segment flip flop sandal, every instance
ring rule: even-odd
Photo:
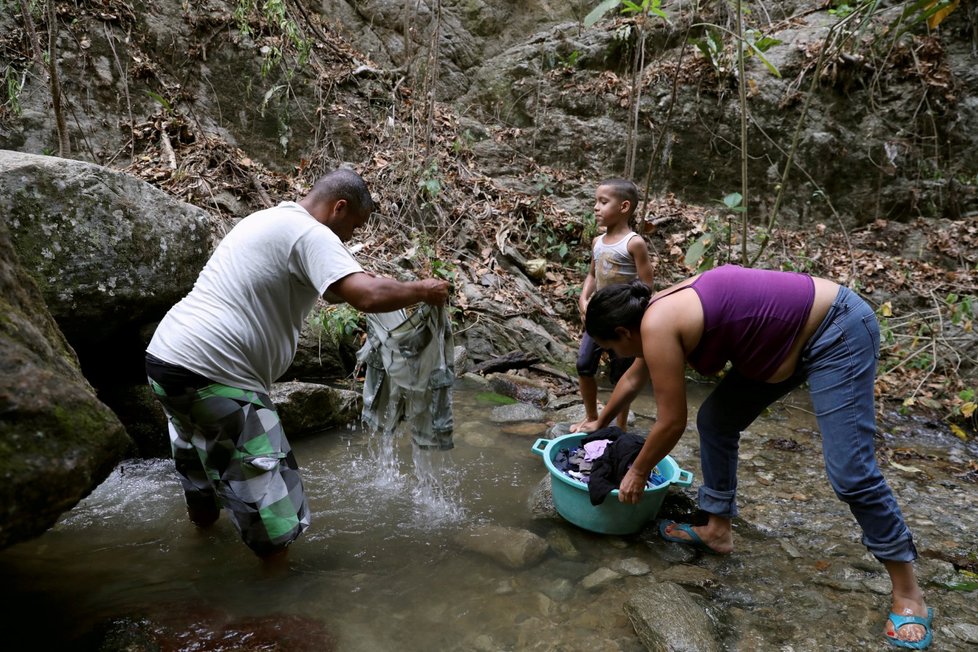
[[[933,609],[928,607],[928,614],[926,617],[914,616],[905,616],[890,612],[888,619],[894,624],[894,633],[898,632],[900,628],[906,625],[919,625],[925,628],[925,636],[919,641],[907,641],[901,640],[887,634],[885,636],[889,643],[894,646],[902,648],[923,650],[928,648],[932,641],[932,631]]]
[[[661,520],[659,526],[659,532],[661,537],[666,541],[688,545],[706,553],[719,555],[720,554],[705,543],[696,533],[693,529],[691,524],[680,524],[670,520]],[[669,535],[666,531],[669,525],[673,525],[678,529],[686,533],[690,537],[687,539]]]

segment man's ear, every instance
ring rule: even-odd
[[[337,199],[333,205],[332,213],[337,216],[342,216],[346,211],[348,207],[348,200],[340,198],[342,199]]]
[[[626,199],[627,200],[622,200],[621,205],[621,211],[626,213],[631,211],[631,201]]]

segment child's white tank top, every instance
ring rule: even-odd
[[[608,285],[629,282],[637,276],[637,268],[634,260],[628,250],[628,244],[631,239],[639,235],[633,231],[631,231],[612,245],[605,244],[606,233],[595,240],[593,247],[593,255],[596,286],[598,290]]]

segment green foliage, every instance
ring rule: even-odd
[[[723,77],[731,73],[735,67],[737,60],[733,53],[734,47],[729,48],[724,39],[725,34],[730,36],[732,41],[736,42],[736,35],[716,25],[707,24],[702,37],[691,41],[710,63],[719,77]],[[771,48],[782,43],[779,39],[765,36],[757,29],[747,29],[743,35],[744,57],[756,56],[774,76],[781,78],[780,71],[766,58],[765,53]]]
[[[668,21],[668,16],[661,8],[661,0],[642,0],[641,4],[628,0],[604,0],[595,7],[584,19],[584,27],[590,28],[605,16],[608,12],[621,6],[620,14],[625,15],[654,15]]]
[[[0,108],[7,107],[15,115],[20,116],[22,109],[20,102],[20,95],[24,86],[24,78],[19,78],[12,66],[8,65],[4,70],[4,84],[6,91],[6,98]]]
[[[295,65],[297,69],[305,65],[312,50],[312,41],[304,36],[298,25],[289,15],[284,0],[242,0],[237,0],[232,16],[239,31],[244,35],[253,36],[252,21],[267,22],[281,36],[281,42],[273,39],[261,47],[263,57],[261,72],[262,78],[266,78],[282,63],[286,48],[293,48],[297,54]],[[285,71],[286,78],[291,79],[295,69],[290,68]]]
[[[434,201],[442,190],[441,176],[436,162],[432,161],[423,171],[419,183],[419,188],[423,197],[428,201]]]
[[[723,249],[723,244],[729,240],[730,234],[730,225],[729,220],[718,215],[707,216],[707,225],[702,235],[688,247],[685,257],[685,264],[701,272],[716,266],[718,259],[722,259]],[[718,201],[726,213],[730,214],[743,213],[745,208],[742,204],[742,195],[738,193],[731,193]]]
[[[359,312],[347,304],[325,306],[320,310],[315,310],[311,312],[308,318],[309,323],[314,327],[320,337],[324,337],[336,344],[353,341],[354,336],[364,331],[363,317]]]
[[[854,12],[856,8],[846,2],[832,2],[831,5],[832,5],[828,11],[829,14],[839,18],[845,18]]]
[[[171,103],[165,98],[161,95],[155,92],[150,90],[145,90],[146,94],[151,98],[157,102],[163,109],[165,114],[173,114],[173,107]]]

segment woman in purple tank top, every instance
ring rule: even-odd
[[[732,520],[736,515],[737,459],[740,434],[768,406],[807,380],[822,437],[826,473],[838,497],[848,504],[863,532],[862,543],[885,566],[892,583],[891,611],[885,626],[885,638],[895,646],[922,649],[930,645],[932,610],[927,608],[912,566],[918,552],[892,492],[876,464],[874,452],[875,419],[874,382],[879,350],[879,325],[871,308],[853,292],[831,281],[797,273],[757,270],[728,265],[695,276],[653,296],[649,288],[639,281],[608,286],[597,292],[588,304],[585,329],[600,347],[637,359],[617,384],[597,420],[582,424],[578,430],[588,433],[604,427],[652,380],[659,412],[643,447],[619,488],[619,501],[636,504],[641,498],[649,471],[675,447],[687,425],[685,364],[704,374],[715,374],[731,366],[697,413],[703,483],[697,495],[703,522],[692,524],[661,521],[659,530],[664,539],[722,555],[733,551]]]

